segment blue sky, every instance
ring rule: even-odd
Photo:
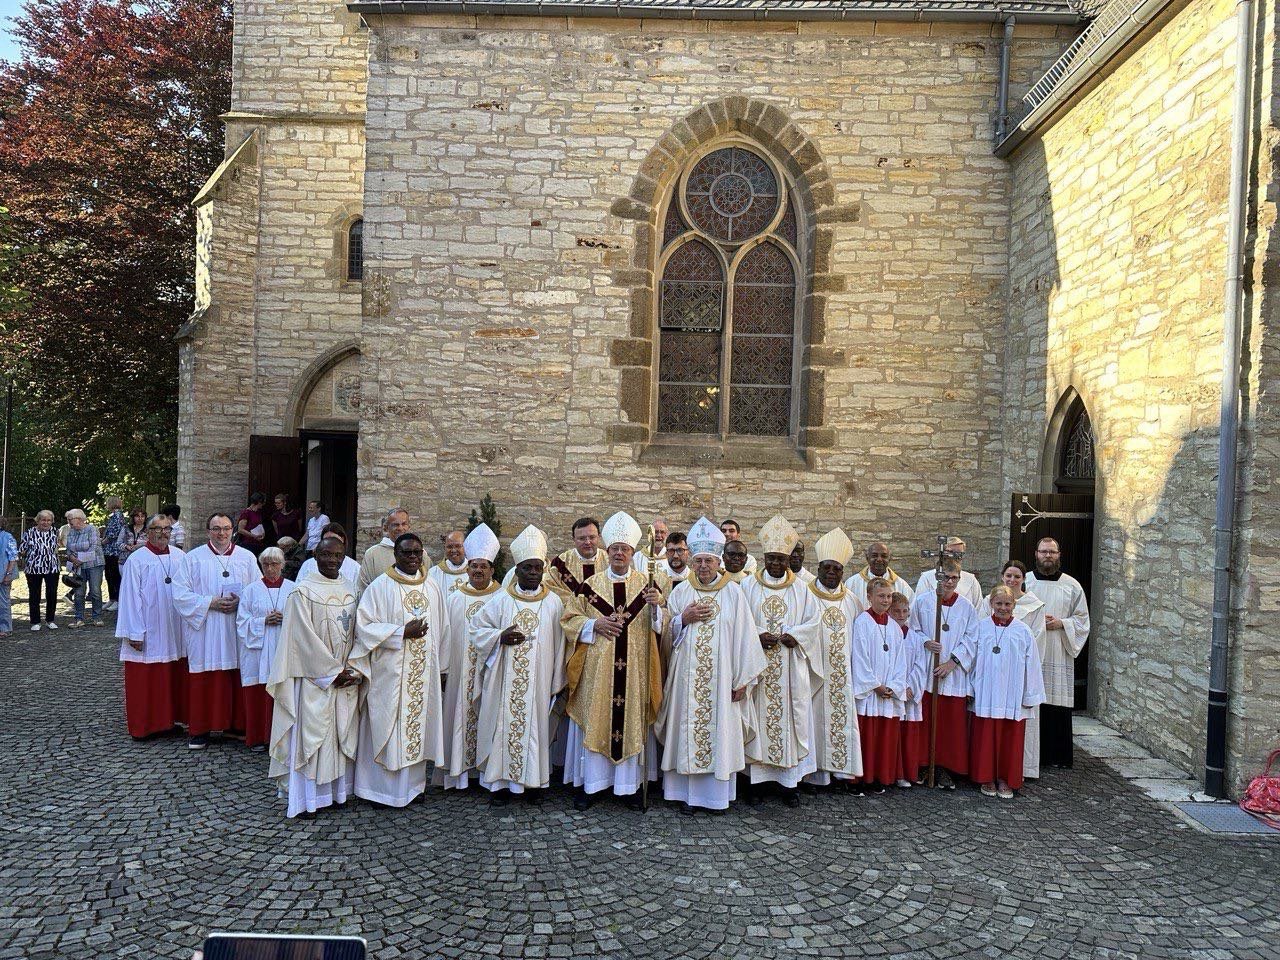
[[[0,60],[12,60],[17,58],[17,51],[9,31],[11,26],[9,19],[19,12],[21,0],[0,0]]]

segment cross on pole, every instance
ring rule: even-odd
[[[943,585],[943,563],[949,559],[962,559],[963,551],[947,550],[948,536],[940,534],[936,536],[937,550],[921,550],[920,555],[922,559],[936,558],[935,575],[935,622],[932,640],[941,643],[941,632]],[[939,678],[937,673],[941,654],[936,650],[933,654],[931,677],[932,677],[929,740],[929,759],[927,785],[931,788],[935,787],[935,776]]]

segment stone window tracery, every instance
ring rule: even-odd
[[[745,145],[733,144],[713,149],[695,160],[676,183],[663,218],[658,290],[659,359],[656,420],[658,432],[674,434],[789,436],[792,432],[798,290],[797,216],[787,181],[763,156]]]

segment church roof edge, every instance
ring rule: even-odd
[[[1026,22],[1076,24],[1090,17],[1081,0],[351,0],[347,8],[362,15],[428,14],[499,15],[563,17],[589,17],[807,21],[876,20],[999,22],[1012,16]]]

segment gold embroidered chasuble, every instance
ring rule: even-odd
[[[476,646],[470,642],[476,617],[489,599],[502,588],[495,580],[485,590],[477,591],[465,582],[446,597],[446,607],[450,628],[447,650],[447,671],[450,678],[444,694],[446,730],[445,743],[446,762],[449,774],[455,777],[476,767],[477,731],[479,716],[479,684],[483,664]]]
[[[833,591],[826,590],[818,580],[807,586],[799,616],[801,623],[791,632],[813,652],[815,665],[820,665],[823,682],[813,698],[815,740],[814,747],[818,770],[854,777],[861,776],[863,769],[851,657],[851,639],[854,620],[862,610],[862,605],[853,593],[842,584]]]
[[[453,592],[468,583],[468,572],[466,563],[458,570],[450,570],[447,560],[443,560],[430,567],[426,575],[434,582],[446,598]]]
[[[746,766],[745,745],[756,736],[752,688],[767,665],[744,592],[723,573],[713,584],[703,585],[693,576],[675,587],[668,604],[669,616],[663,631],[663,648],[671,653],[656,734],[663,744],[662,769],[689,776],[709,774],[724,782]],[[680,617],[690,605],[708,600],[713,604],[713,618],[681,628]],[[735,704],[731,696],[736,689],[746,689],[745,697]]]
[[[609,565],[607,553],[603,550],[597,549],[594,560],[585,560],[574,547],[562,553],[547,564],[544,584],[557,594],[567,610],[572,598],[582,594],[586,589],[586,583],[594,576],[607,570]],[[567,631],[568,641],[574,643],[577,639],[577,633]]]
[[[799,643],[792,649],[780,644],[765,652],[766,667],[753,692],[757,721],[757,737],[747,748],[748,757],[752,762],[783,769],[793,768],[812,754],[812,701],[814,692],[822,680],[822,665],[818,662],[811,636],[796,634],[808,589],[790,570],[777,584],[769,583],[762,568],[742,583],[754,620],[757,633],[790,633]]]
[[[533,788],[546,787],[550,781],[551,701],[565,686],[565,639],[562,625],[563,603],[545,584],[529,596],[521,594],[514,583],[489,598],[473,619],[469,641],[476,648],[483,675],[472,695],[480,699],[477,729],[476,765],[486,783],[511,783]],[[527,637],[523,643],[502,646],[498,636],[510,626],[515,626]]]
[[[355,643],[348,663],[368,681],[361,689],[362,721],[371,725],[371,740],[376,750],[374,760],[388,770],[395,771],[430,760],[438,764],[444,760],[443,716],[440,689],[442,647],[448,641],[449,625],[441,592],[422,570],[412,578],[393,567],[373,581],[360,598],[357,610]],[[422,638],[404,639],[404,625],[417,617],[426,620],[428,630]]]
[[[619,611],[628,618],[626,630],[613,641],[596,632],[591,644],[577,643],[568,666],[568,714],[582,729],[586,747],[617,764],[639,755],[646,734],[658,716],[662,695],[662,673],[657,634],[653,629],[653,607],[643,601],[643,593],[648,585],[648,577],[631,567],[624,580],[612,581],[607,569],[587,581],[588,592],[573,598],[565,608],[564,619],[566,636],[578,637],[586,623]]]

